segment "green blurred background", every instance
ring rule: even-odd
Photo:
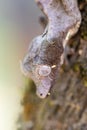
[[[38,20],[38,16],[42,15],[36,4],[34,1],[35,0],[0,0],[0,130],[16,130],[15,125],[15,123],[14,123],[17,118],[19,112],[21,112],[22,108],[20,105],[20,101],[22,96],[23,76],[21,73],[20,68],[20,59],[21,61],[26,53],[29,43],[32,39],[34,37],[40,34],[42,30],[40,27]]]

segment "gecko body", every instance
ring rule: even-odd
[[[47,17],[48,19],[48,23],[46,28],[43,34],[34,38],[30,44],[29,43],[29,48],[27,54],[24,58],[23,62],[22,63],[22,69],[25,74],[26,75],[34,80],[37,89],[36,90],[37,95],[41,98],[45,98],[48,95],[51,88],[55,83],[56,78],[59,73],[59,70],[64,61],[64,53],[66,45],[71,37],[78,31],[81,21],[81,15],[79,9],[78,10],[77,0],[72,0],[74,1],[68,0],[36,0],[37,4],[38,2],[40,6],[43,11]]]

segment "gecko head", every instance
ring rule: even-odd
[[[20,62],[21,68],[21,70],[25,76],[27,76],[33,80],[35,82],[36,86],[36,93],[38,97],[43,99],[47,97],[50,93],[49,92],[52,85],[51,84],[52,81],[51,80],[50,76],[52,69],[49,65],[41,65],[43,64],[39,65],[32,66],[32,69],[29,68],[31,68],[29,64],[29,63],[24,62]]]
[[[54,80],[51,76],[51,74],[52,74],[54,69],[56,66],[55,65],[51,66],[42,64],[40,65],[36,64],[38,65],[32,66],[32,69],[29,68],[31,68],[29,64],[25,63],[27,64],[23,63],[21,63],[22,72],[27,76],[29,77],[35,82],[36,86],[36,92],[37,96],[43,99],[46,98],[49,94],[50,96],[50,90],[52,86]]]

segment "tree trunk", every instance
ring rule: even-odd
[[[24,110],[22,115],[22,119],[21,123],[22,127],[21,129],[26,130],[87,130],[87,1],[85,0],[81,1],[81,0],[79,2],[79,7],[81,12],[82,18],[82,22],[80,28],[78,32],[70,41],[69,47],[73,50],[73,54],[67,54],[67,61],[62,65],[58,79],[55,86],[53,87],[51,91],[51,95],[45,99],[39,99],[35,94],[34,90],[35,88],[33,83],[28,79],[26,79],[27,85],[25,85],[25,94],[22,103]],[[42,22],[45,20],[41,18]]]

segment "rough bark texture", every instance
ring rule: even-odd
[[[28,83],[25,85],[25,94],[22,103],[23,107],[24,107],[23,112],[21,115],[21,122],[20,120],[21,126],[20,130],[87,130],[87,1],[85,0],[81,1],[81,0],[79,2],[79,6],[82,16],[82,21],[81,26],[78,33],[70,40],[70,44],[69,45],[73,52],[72,54],[68,54],[67,57],[67,62],[61,67],[60,74],[57,81],[56,85],[52,88],[50,96],[43,100],[39,99],[35,94],[35,87],[33,83],[28,79],[24,82]],[[45,27],[46,22],[42,17],[40,21],[44,22],[43,25]]]

